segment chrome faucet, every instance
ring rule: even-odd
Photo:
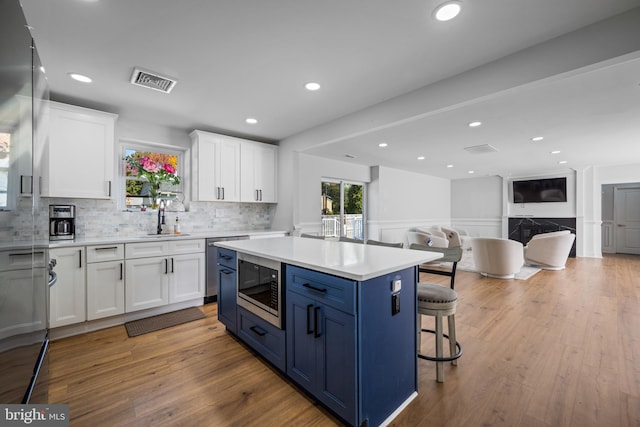
[[[158,207],[158,213],[157,230],[157,234],[162,234],[163,229],[163,225],[165,225],[165,213],[164,202],[162,199]]]

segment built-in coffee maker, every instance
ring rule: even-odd
[[[73,240],[75,237],[75,205],[49,205],[49,212],[50,220],[49,229],[49,236],[50,240]]]

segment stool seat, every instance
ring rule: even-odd
[[[417,291],[418,307],[418,312],[422,309],[433,310],[443,310],[447,311],[451,310],[455,310],[457,303],[457,295],[454,290],[443,286],[427,283],[418,283]]]

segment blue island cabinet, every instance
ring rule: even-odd
[[[237,289],[236,252],[223,248],[217,248],[217,265],[218,287],[217,291],[218,299],[218,320],[223,323],[229,331],[236,335],[237,331],[237,312],[236,299]]]
[[[412,399],[417,393],[416,321],[416,305],[415,288],[417,273],[415,266],[364,281],[355,281],[294,266],[286,265],[286,293],[287,375],[342,419],[353,426],[376,426],[386,421]]]

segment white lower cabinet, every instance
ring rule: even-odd
[[[121,314],[125,312],[125,287],[124,264],[124,245],[90,246],[86,247],[87,255],[87,320],[93,320]]]
[[[169,303],[174,303],[204,297],[205,275],[205,253],[197,253],[195,254],[177,255],[170,257],[171,267],[171,273],[169,277]]]
[[[126,312],[130,312],[204,297],[205,275],[205,257],[204,253],[205,243],[204,239],[182,240],[168,242],[148,243],[134,243],[126,245],[126,291],[125,302]],[[164,256],[141,257],[145,254],[155,254],[164,251]]]
[[[149,258],[127,259],[125,273],[127,279],[125,301],[126,312],[130,312],[145,309],[161,306],[169,303],[168,292],[168,259],[165,257],[151,257]]]
[[[57,283],[49,290],[50,311],[49,316],[49,324],[50,328],[69,325],[86,321],[86,260],[84,247],[66,247],[49,249],[49,257],[56,260],[55,271],[58,277]]]

